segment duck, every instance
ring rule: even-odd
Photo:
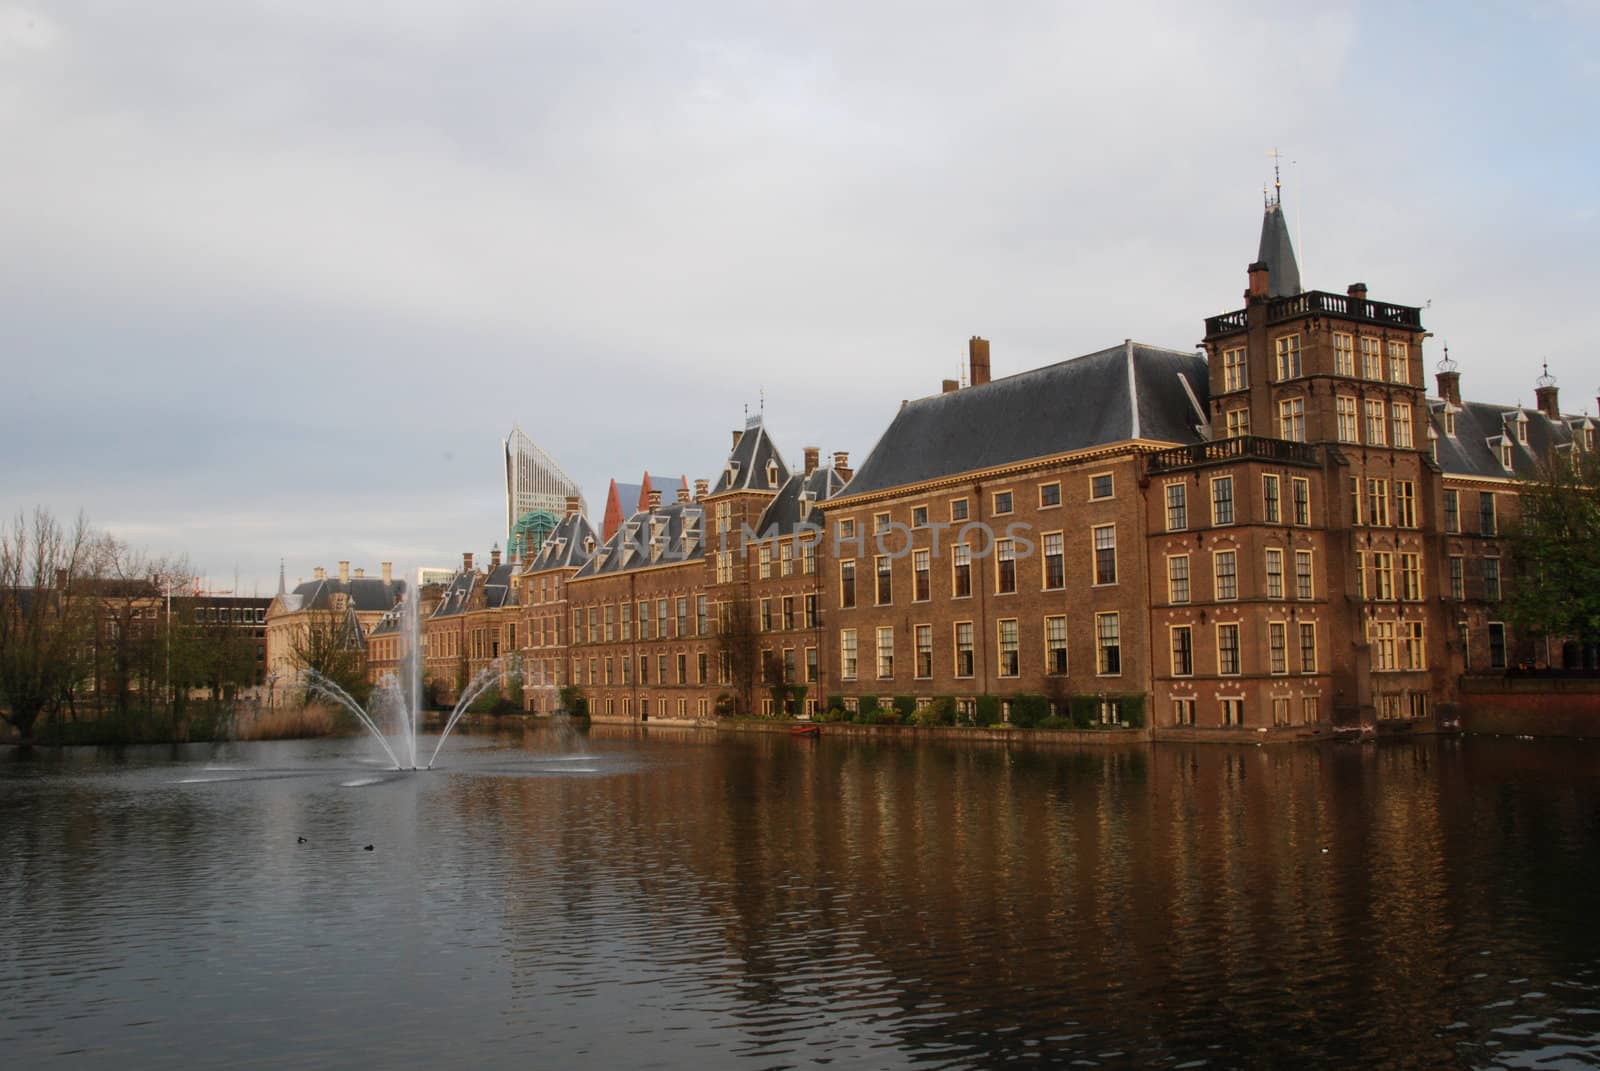
[[[364,846],[363,850],[369,852],[374,850],[374,844],[369,844]]]
[[[307,838],[302,835],[297,836],[297,843],[302,844],[308,843]]]

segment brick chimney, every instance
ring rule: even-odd
[[[845,451],[835,451],[833,455],[833,468],[842,479],[848,481],[852,474],[849,464],[849,454]]]
[[[1245,294],[1246,300],[1265,300],[1268,294],[1269,286],[1269,271],[1267,263],[1263,261],[1258,261],[1249,265],[1247,269],[1248,286]]]
[[[680,486],[676,490],[676,501],[680,504],[686,504],[690,502],[691,498],[691,493],[688,488]]]
[[[387,584],[392,582],[392,563],[388,561],[381,562],[381,578],[384,583]]]
[[[1347,290],[1347,296],[1353,301],[1359,301],[1363,302],[1367,300],[1368,288],[1364,283],[1361,282],[1351,283]]]
[[[1550,376],[1548,372],[1548,364],[1546,363],[1542,374],[1536,381],[1536,405],[1549,419],[1558,421],[1561,417],[1558,398],[1558,390],[1555,377]]]
[[[1457,364],[1449,356],[1448,346],[1445,345],[1443,359],[1438,362],[1436,377],[1439,396],[1448,404],[1456,408],[1461,408],[1460,377]]]
[[[314,568],[314,579],[318,580],[322,580],[326,579],[326,572],[325,567],[318,566]]]
[[[694,487],[694,496],[696,500],[701,500],[709,496],[710,480],[701,478],[703,479],[696,479]]]
[[[501,558],[502,552],[498,545],[492,547],[490,559],[490,569],[497,568],[501,563]]]
[[[474,556],[472,552],[463,552],[463,572],[471,572],[473,569],[473,562]]]
[[[359,567],[354,570],[354,577],[357,579],[361,579],[365,577],[364,568],[359,568]]]
[[[954,379],[943,379],[941,387],[941,393],[951,393],[957,391],[959,387],[958,381]]]
[[[806,446],[804,450],[804,475],[809,476],[818,469],[820,461],[820,448],[816,446]]]
[[[350,562],[347,560],[342,560],[338,563],[339,567],[339,579],[342,583],[347,582],[350,578]]]
[[[648,498],[648,509],[653,512],[661,508],[662,492],[653,488],[649,493]]]
[[[581,501],[579,496],[573,495],[568,495],[565,500],[565,515],[568,517],[576,516],[580,511],[581,507]]]
[[[970,384],[976,386],[990,382],[990,342],[978,336],[973,336],[969,341]]]

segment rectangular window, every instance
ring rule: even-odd
[[[930,597],[930,584],[931,552],[925,549],[920,549],[913,552],[913,564],[914,580],[913,597],[914,601],[928,601]]]
[[[814,593],[804,595],[804,627],[808,629],[815,629],[818,625],[818,608],[819,596]]]
[[[1101,500],[1113,497],[1114,489],[1114,482],[1112,474],[1099,474],[1091,477],[1091,492],[1090,496],[1092,500]]]
[[[759,602],[759,629],[763,632],[772,632],[774,626],[772,608],[772,599],[763,597]]]
[[[1224,351],[1223,358],[1224,380],[1223,390],[1226,392],[1245,389],[1248,385],[1248,376],[1246,360],[1246,350],[1242,348],[1235,348]]]
[[[1401,600],[1419,601],[1423,598],[1420,554],[1412,552],[1401,552],[1400,557]]]
[[[915,676],[921,680],[932,677],[933,653],[933,627],[928,624],[915,625]]]
[[[1040,485],[1039,490],[1039,500],[1041,508],[1057,507],[1061,502],[1061,487],[1059,481]]]
[[[795,614],[795,602],[793,596],[784,596],[781,601],[782,609],[782,629],[791,630],[796,627]]]
[[[815,543],[807,542],[801,547],[801,560],[802,574],[808,576],[816,574],[817,558],[817,549]]]
[[[1389,363],[1389,381],[1396,383],[1404,384],[1409,382],[1408,344],[1402,341],[1388,341],[1387,349]]]
[[[1347,333],[1335,333],[1333,337],[1334,353],[1334,371],[1336,375],[1353,377],[1355,373],[1353,350],[1353,336]]]
[[[841,560],[839,567],[840,583],[840,607],[845,608],[851,608],[856,605],[855,594],[855,561],[851,559]]]
[[[1374,526],[1389,526],[1388,480],[1384,479],[1367,479],[1367,524]]]
[[[1268,523],[1280,523],[1280,480],[1277,475],[1263,475],[1263,486],[1264,520]]]
[[[1117,579],[1116,525],[1103,525],[1092,528],[1092,539],[1095,558],[1095,585],[1115,584]]]
[[[1240,628],[1239,624],[1223,624],[1217,626],[1218,660],[1218,670],[1220,675],[1240,675],[1240,649],[1239,644]]]
[[[1368,400],[1363,403],[1363,409],[1365,417],[1365,440],[1368,445],[1377,446],[1383,446],[1386,442],[1386,424],[1384,408],[1384,403],[1380,400]]]
[[[1236,563],[1236,551],[1213,551],[1214,567],[1214,581],[1215,599],[1221,601],[1238,599]]]
[[[1393,428],[1393,445],[1398,448],[1408,449],[1413,447],[1413,420],[1412,409],[1409,403],[1402,403],[1398,402],[1391,405],[1391,412]]]
[[[1190,563],[1188,555],[1175,555],[1167,558],[1169,601],[1174,604],[1182,604],[1190,602]]]
[[[1460,556],[1450,556],[1449,561],[1449,576],[1450,596],[1453,600],[1460,601],[1465,599],[1464,580],[1464,559]]]
[[[1016,592],[1016,570],[1014,541],[1010,539],[998,539],[996,543],[996,593]]]
[[[1052,590],[1064,588],[1064,550],[1063,533],[1046,533],[1043,537],[1043,588]]]
[[[1444,493],[1444,528],[1447,533],[1460,533],[1459,491],[1446,489]]]
[[[966,597],[971,595],[971,569],[970,550],[964,543],[956,543],[952,549],[952,589],[954,597]]]
[[[857,677],[858,666],[857,649],[857,635],[855,629],[841,629],[840,633],[841,655],[841,679],[853,682]]]
[[[1291,482],[1293,506],[1293,523],[1300,526],[1307,526],[1311,524],[1310,505],[1310,489],[1309,480],[1302,478],[1293,478]]]
[[[1500,559],[1495,557],[1484,557],[1482,561],[1482,570],[1484,589],[1484,598],[1489,601],[1498,601],[1501,597],[1501,586]]]
[[[1174,698],[1172,702],[1173,706],[1174,723],[1178,725],[1194,725],[1196,721],[1196,715],[1197,699],[1191,698]]]
[[[1487,627],[1489,640],[1490,662],[1490,669],[1505,669],[1507,665],[1507,655],[1506,632],[1504,624],[1497,622],[1489,622]]]
[[[1351,512],[1351,525],[1359,526],[1363,524],[1362,501],[1362,483],[1360,477],[1351,476],[1349,480]]]
[[[876,576],[875,599],[877,605],[892,605],[892,559],[887,555],[876,556]]]
[[[1314,674],[1317,670],[1316,637],[1316,628],[1314,623],[1300,623],[1299,628],[1300,652],[1300,672],[1307,674]]]
[[[855,522],[853,518],[840,519],[836,527],[838,539],[841,541],[853,540],[855,535]]]
[[[1397,667],[1395,623],[1391,621],[1374,621],[1369,622],[1368,636],[1372,668],[1376,671],[1394,671]]]
[[[702,685],[708,683],[708,655],[704,652],[697,653],[697,682]]]
[[[1193,675],[1193,655],[1192,628],[1188,626],[1173,626],[1170,630],[1171,634],[1172,664],[1172,672],[1174,676],[1186,677]]]
[[[874,535],[881,535],[887,531],[890,523],[890,514],[887,512],[880,512],[873,515],[873,526],[872,531]]]
[[[1497,513],[1495,495],[1491,492],[1481,492],[1479,496],[1480,523],[1479,528],[1480,535],[1492,536],[1497,534]]]
[[[1420,670],[1426,668],[1424,633],[1424,624],[1420,621],[1408,621],[1401,624],[1402,645],[1401,650],[1401,668],[1407,670]]]
[[[964,498],[950,500],[949,506],[950,518],[953,521],[963,521],[967,519],[969,515],[969,511],[968,500]]]
[[[706,595],[696,596],[696,634],[702,636],[709,635],[709,625],[708,602]]]
[[[1097,660],[1097,672],[1101,675],[1119,675],[1121,671],[1120,656],[1120,617],[1117,612],[1096,614]]]
[[[623,603],[620,608],[620,640],[629,641],[632,637],[632,603]]]
[[[911,527],[914,529],[926,528],[928,524],[928,510],[927,506],[914,506],[911,511]]]
[[[1187,529],[1186,485],[1179,483],[1168,483],[1165,488],[1166,502],[1166,527],[1168,531],[1177,531]]]
[[[818,652],[816,647],[807,647],[805,650],[806,682],[814,683],[819,680]],[[704,683],[704,675],[702,671],[702,683]],[[705,656],[701,655],[703,662]]]
[[[1244,715],[1245,709],[1243,696],[1234,698],[1222,698],[1220,702],[1222,715],[1223,726],[1236,727],[1244,725]]]
[[[1064,675],[1068,672],[1067,651],[1067,620],[1065,616],[1050,616],[1045,618],[1046,672],[1052,675]]]
[[[996,492],[993,497],[993,515],[1009,515],[1013,510],[1013,497],[1010,491]]]
[[[1268,622],[1269,644],[1269,665],[1271,674],[1284,674],[1288,673],[1287,648],[1287,627],[1285,622]]]
[[[1296,583],[1296,598],[1301,599],[1312,599],[1314,595],[1314,588],[1312,568],[1312,550],[1296,550],[1295,555]]]
[[[1274,726],[1281,726],[1289,724],[1290,719],[1291,697],[1273,696],[1272,701],[1272,721]]]
[[[1283,440],[1304,442],[1306,437],[1305,420],[1305,403],[1303,398],[1297,397],[1279,400],[1279,435]]]
[[[1416,528],[1415,485],[1413,481],[1400,480],[1395,482],[1396,525],[1403,528]]]
[[[689,619],[688,614],[689,606],[688,597],[678,597],[675,604],[676,616],[676,635],[681,638],[689,636]]]
[[[1226,411],[1226,437],[1231,438],[1249,436],[1250,430],[1249,410],[1245,408],[1236,408]]]
[[[1284,599],[1284,557],[1282,548],[1267,548],[1265,554],[1267,598],[1272,599]]]
[[[1355,443],[1359,441],[1357,426],[1357,403],[1354,397],[1340,395],[1336,399],[1337,437],[1341,442]]]
[[[1212,496],[1212,525],[1221,526],[1234,524],[1233,485],[1233,476],[1215,477],[1211,480]]]
[[[676,658],[676,680],[678,684],[682,685],[687,683],[687,654],[679,653]]]
[[[955,626],[955,677],[969,678],[973,676],[975,667],[974,652],[974,630],[972,622],[957,622]]]
[[[758,550],[758,573],[760,579],[770,579],[772,575],[772,550],[770,545],[761,545]]]
[[[608,643],[613,642],[615,633],[614,622],[615,607],[608,604],[603,609],[604,618],[603,629],[604,641]]]
[[[1360,342],[1360,347],[1362,362],[1362,373],[1365,378],[1373,380],[1379,380],[1383,379],[1380,339],[1369,337],[1361,337]]]
[[[668,629],[668,600],[664,598],[657,600],[657,639],[667,639]]]
[[[998,622],[999,657],[998,668],[998,675],[1002,677],[1014,677],[1019,675],[1019,655],[1018,624],[1015,619],[1006,619]]]
[[[879,679],[889,679],[893,677],[894,671],[894,639],[892,626],[881,626],[876,629],[877,651],[877,675]]]
[[[1390,600],[1394,598],[1393,574],[1393,556],[1390,551],[1372,552],[1374,585],[1372,597],[1377,600]]]
[[[1277,379],[1281,381],[1296,378],[1302,374],[1300,340],[1299,334],[1281,336],[1275,340]]]

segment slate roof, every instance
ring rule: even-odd
[[[1302,291],[1300,275],[1280,199],[1266,206],[1257,259],[1268,266],[1268,296],[1273,298],[1299,295]]]
[[[1455,435],[1447,435],[1447,402],[1429,398],[1430,417],[1435,435],[1437,461],[1445,472],[1452,475],[1531,479],[1538,478],[1540,460],[1555,451],[1570,448],[1574,438],[1573,425],[1583,426],[1584,416],[1566,415],[1559,421],[1552,420],[1540,410],[1469,401],[1454,409]],[[1512,470],[1508,472],[1501,463],[1497,444],[1503,438],[1512,446]],[[1517,423],[1519,414],[1527,420],[1527,444],[1518,441]]]
[[[791,472],[764,426],[763,418],[759,415],[748,418],[738,443],[734,445],[712,490],[712,495],[735,490],[778,491],[789,478]],[[769,460],[777,463],[776,479],[768,480],[767,469]]]
[[[705,514],[701,504],[672,502],[654,511],[640,511],[632,515],[614,535],[597,549],[595,555],[574,574],[574,579],[614,574],[651,566],[703,559],[705,550]]]
[[[342,593],[349,596],[348,604],[355,612],[381,612],[392,608],[403,596],[406,590],[405,580],[384,581],[380,578],[364,577],[342,581],[336,578],[306,581],[297,585],[293,592],[278,596],[285,610],[291,613],[303,609],[325,609],[329,607],[333,596]]]
[[[458,572],[452,579],[431,616],[437,618],[453,616],[469,611],[485,609],[497,609],[518,604],[510,582],[517,567],[515,563],[503,562],[484,573],[475,570]],[[480,591],[483,596],[481,603],[474,598],[474,593]]]
[[[905,402],[842,493],[846,497],[1134,439],[1182,444],[1198,442],[1208,396],[1208,372],[1204,356],[1128,342],[1105,350],[956,391]]]
[[[785,483],[763,512],[756,529],[761,536],[794,534],[806,520],[814,525],[821,522],[803,508],[802,495],[808,496],[807,501],[813,509],[841,492],[845,482],[835,468],[823,466],[808,475],[796,473]]]
[[[582,513],[564,517],[544,541],[538,555],[524,566],[524,574],[556,569],[577,568],[587,562],[590,555],[585,548],[588,540],[593,539],[598,543],[599,537]]]

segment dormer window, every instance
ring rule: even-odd
[[[775,460],[769,459],[766,468],[766,474],[768,485],[774,485],[777,483],[778,475],[778,466]]]
[[[737,479],[739,470],[739,462],[730,460],[727,464],[725,475],[726,481],[729,486],[733,486]]]
[[[1516,430],[1518,442],[1524,446],[1528,443],[1527,427],[1528,425],[1526,414],[1519,413],[1517,419],[1517,425]]]
[[[1445,432],[1448,436],[1455,437],[1457,433],[1456,428],[1456,416],[1454,411],[1448,408],[1443,412]]]
[[[1512,446],[1509,440],[1502,437],[1499,442],[1499,452],[1500,462],[1503,468],[1507,471],[1512,471],[1513,467],[1513,463]]]
[[[1438,435],[1432,426],[1428,427],[1428,446],[1430,457],[1436,464],[1438,461]]]
[[[595,545],[595,540],[592,535],[586,537],[584,541],[584,549],[586,553],[591,554],[593,553]]]

